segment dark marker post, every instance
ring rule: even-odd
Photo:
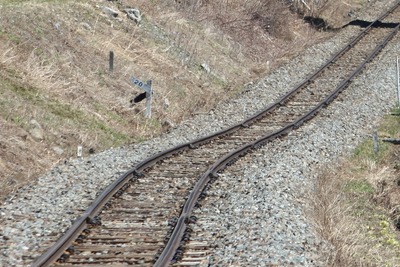
[[[114,67],[114,52],[112,51],[110,51],[109,56],[109,72],[112,73],[113,73]]]
[[[146,84],[150,89],[151,90],[146,91],[146,117],[151,118],[151,99],[153,91],[152,88],[152,81],[150,80],[146,82]]]
[[[400,72],[399,67],[400,69],[399,64],[399,57],[397,57],[397,74],[396,72],[397,78],[397,95],[398,99],[397,100],[397,105],[399,109],[400,107],[400,77],[399,70]]]

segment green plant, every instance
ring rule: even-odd
[[[345,186],[345,191],[354,193],[363,194],[372,194],[374,193],[374,189],[373,187],[368,181],[364,180],[352,180],[348,182],[347,182]]]
[[[384,158],[389,147],[390,146],[386,143],[378,140],[378,144],[379,148],[377,153],[375,153],[375,149],[374,146],[375,146],[374,142],[371,138],[364,141],[358,146],[356,148],[353,153],[353,158],[361,161],[364,160],[372,160],[378,162],[384,159]]]

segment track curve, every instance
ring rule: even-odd
[[[172,259],[179,260],[184,252],[179,248],[181,240],[187,239],[187,223],[193,222],[196,218],[191,218],[191,211],[208,182],[236,158],[299,127],[335,99],[338,95],[362,69],[383,47],[398,30],[398,26],[394,29],[375,29],[372,24],[338,53],[325,65],[309,78],[278,101],[241,123],[213,135],[162,152],[144,161],[123,175],[105,190],[84,214],[57,243],[35,262],[33,266],[47,266],[57,259],[67,250],[61,260],[67,265],[102,265],[111,263],[115,266],[125,263],[143,265],[167,266]],[[377,20],[383,20],[397,10],[399,3]],[[343,71],[333,73],[329,71],[337,67]],[[186,204],[181,203],[182,198],[187,198]],[[204,244],[199,244],[199,248],[204,249]]]

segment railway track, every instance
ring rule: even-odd
[[[190,223],[196,223],[196,219],[192,214],[192,209],[201,204],[201,199],[205,197],[205,190],[224,168],[235,161],[239,157],[276,138],[282,137],[312,118],[323,108],[333,101],[390,40],[397,32],[399,28],[398,23],[392,28],[377,28],[378,22],[385,21],[391,22],[398,21],[400,10],[398,3],[365,29],[324,65],[302,83],[277,101],[245,121],[212,135],[170,149],[145,160],[124,174],[107,188],[61,238],[33,263],[33,266],[48,266],[57,261],[57,266],[100,266],[109,265],[116,266],[129,264],[144,266],[164,266],[171,265],[184,266],[197,265],[207,262],[207,256],[213,252],[206,239],[192,240]]]

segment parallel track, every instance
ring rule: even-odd
[[[62,237],[52,247],[33,263],[33,266],[48,266],[57,260],[59,266],[103,266],[108,264],[115,266],[130,264],[144,266],[166,266],[174,262],[180,265],[197,264],[205,260],[207,255],[212,249],[208,247],[206,242],[191,242],[182,247],[182,241],[187,241],[191,236],[187,224],[195,222],[195,218],[191,217],[191,213],[207,184],[218,176],[218,172],[234,162],[239,157],[274,139],[285,135],[292,130],[298,128],[334,100],[348,85],[367,63],[373,59],[398,31],[399,26],[393,29],[375,28],[375,24],[386,19],[398,20],[400,11],[397,4],[364,30],[343,49],[335,55],[323,66],[301,84],[276,102],[243,122],[215,134],[164,151],[140,163],[123,175],[106,189]],[[187,261],[182,262],[182,255]]]

